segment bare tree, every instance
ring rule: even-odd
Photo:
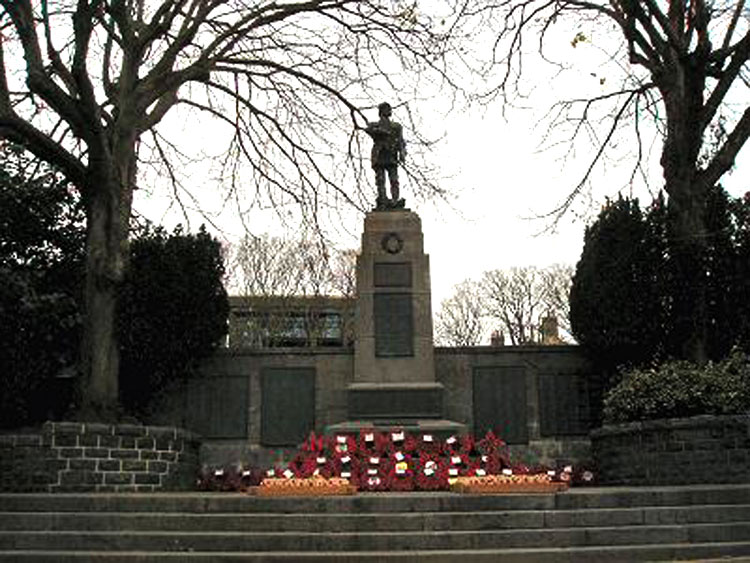
[[[541,322],[546,316],[553,316],[559,319],[563,327],[569,326],[567,298],[571,281],[572,268],[558,265],[543,269],[532,267],[516,267],[506,271],[500,270],[488,271],[484,273],[481,283],[485,314],[499,322],[509,337],[512,345],[522,345],[538,342]]]
[[[39,158],[55,164],[80,191],[85,202],[87,218],[86,308],[83,351],[83,396],[87,409],[109,411],[118,397],[118,345],[114,328],[118,289],[127,265],[129,226],[140,163],[161,167],[176,184],[179,147],[169,142],[160,127],[165,117],[181,108],[208,115],[226,127],[224,176],[233,187],[240,183],[240,159],[252,167],[245,184],[273,206],[295,204],[313,224],[320,206],[346,204],[362,207],[362,159],[353,126],[365,124],[359,105],[375,106],[383,92],[402,91],[428,73],[446,88],[454,87],[446,78],[445,54],[457,29],[450,13],[433,20],[418,12],[413,4],[396,0],[291,0],[283,2],[227,0],[0,0],[0,136],[22,144]],[[330,172],[340,138],[349,182],[346,190]],[[424,190],[438,190],[425,168],[406,168]],[[404,108],[407,119],[414,112],[400,100],[394,106]],[[397,76],[400,69],[408,69],[412,79]],[[419,137],[412,131],[412,149],[418,146]]]
[[[661,163],[670,210],[673,235],[679,246],[675,255],[685,278],[694,275],[696,281],[677,297],[676,307],[684,313],[678,330],[684,335],[684,356],[700,361],[705,360],[706,318],[706,285],[700,282],[700,263],[695,256],[701,256],[706,245],[704,207],[707,191],[729,170],[750,135],[750,104],[747,89],[750,84],[750,28],[745,0],[611,0],[563,0],[552,2],[545,0],[475,0],[471,10],[483,25],[497,31],[491,62],[500,73],[492,93],[509,102],[519,93],[524,70],[529,68],[529,44],[558,71],[566,69],[559,52],[546,49],[548,39],[564,25],[568,29],[592,28],[609,37],[611,47],[606,54],[615,65],[624,71],[621,80],[600,80],[601,90],[592,94],[584,88],[581,97],[560,100],[552,110],[552,125],[564,125],[570,133],[569,145],[583,136],[595,144],[592,158],[579,183],[552,214],[559,215],[568,209],[587,184],[595,168],[603,162],[608,150],[622,143],[621,133],[630,132],[635,153],[633,175],[638,174],[650,142],[643,136],[652,128],[661,142]],[[590,39],[580,30],[572,38],[573,47]]]
[[[355,284],[355,267],[356,253],[350,250],[340,251],[312,238],[290,239],[280,237],[247,235],[236,248],[231,259],[235,292],[233,317],[230,321],[230,346],[234,340],[245,346],[264,347],[293,342],[313,346],[327,339],[334,332],[340,335],[342,345],[352,339]]]
[[[546,308],[546,314],[556,317],[557,325],[570,339],[572,335],[570,324],[570,306],[569,302],[571,285],[575,269],[572,265],[558,263],[542,268],[539,272],[541,279],[541,286]]]
[[[475,346],[480,344],[485,332],[483,319],[485,312],[481,289],[477,282],[470,280],[466,280],[454,287],[452,296],[442,301],[440,309],[435,317],[435,335],[437,344],[444,346]]]

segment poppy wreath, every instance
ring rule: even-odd
[[[507,445],[504,441],[496,436],[493,431],[488,431],[484,438],[483,438],[477,442],[477,450],[483,455],[498,457],[502,467],[510,467],[510,457]]]
[[[418,490],[428,491],[443,490],[448,488],[448,482],[447,465],[444,458],[435,453],[423,452],[420,455],[415,470],[415,485]]]
[[[412,456],[399,451],[394,453],[388,460],[388,465],[390,486],[390,490],[395,491],[410,491],[414,490],[414,473]]]
[[[456,452],[448,457],[448,474],[449,478],[453,478],[461,476],[465,476],[469,475],[471,464],[469,456],[465,453]]]
[[[472,437],[467,435],[463,436],[458,436],[454,435],[449,437],[444,441],[442,449],[443,454],[450,457],[450,456],[458,454],[464,454],[469,455],[474,447],[474,441]]]
[[[361,429],[358,444],[358,450],[363,457],[382,456],[387,451],[389,439],[388,435],[371,429]]]
[[[364,460],[368,463],[361,463],[359,474],[359,490],[364,491],[384,491],[391,490],[391,464],[388,458],[377,456],[372,456]]]
[[[415,451],[422,453],[439,455],[442,449],[442,443],[431,434],[422,434],[416,440]]]
[[[474,475],[480,476],[493,475],[498,474],[505,468],[499,455],[495,454],[480,454],[474,465]]]
[[[325,436],[317,436],[313,430],[299,449],[303,452],[311,453],[316,455],[325,451],[327,444],[327,440]]]
[[[417,440],[411,435],[402,430],[396,430],[388,433],[387,451],[390,455],[397,452],[408,453],[412,453],[416,451],[418,444]]]
[[[312,474],[314,476],[320,476],[326,478],[337,477],[339,476],[336,469],[335,459],[329,457],[323,452],[319,452],[317,456],[314,457],[315,465]],[[313,459],[312,455],[309,459]]]
[[[299,451],[288,465],[288,471],[283,472],[281,476],[289,478],[291,477],[298,478],[308,478],[312,476],[317,468],[316,453],[307,451]]]
[[[353,485],[358,486],[360,478],[360,462],[357,456],[347,453],[335,452],[333,459],[335,470],[335,475],[342,478],[348,479]]]
[[[353,456],[357,455],[357,441],[352,435],[337,435],[330,437],[327,449],[328,449],[330,455],[334,457],[342,457],[346,455]]]

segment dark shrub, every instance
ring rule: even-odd
[[[685,417],[707,414],[741,414],[750,411],[750,358],[736,349],[726,360],[716,363],[710,362],[702,367],[683,361],[673,361],[651,368],[635,369],[625,373],[621,381],[605,396],[604,407],[605,421],[610,423],[629,422],[655,419]]]

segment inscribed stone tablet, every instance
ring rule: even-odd
[[[521,366],[474,367],[473,378],[473,395],[475,436],[483,437],[490,430],[509,444],[523,444],[528,442],[526,384],[525,369]]]
[[[409,357],[414,355],[412,295],[403,293],[375,293],[373,302],[374,308],[375,352],[377,357]]]
[[[378,262],[374,264],[374,287],[399,287],[408,288],[412,286],[412,275],[411,262],[402,263]]]
[[[539,379],[540,389],[540,434],[544,436],[586,435],[589,431],[589,408],[588,393],[586,378],[580,375],[564,375],[542,374]]]
[[[207,438],[245,438],[247,434],[248,390],[248,377],[219,377],[215,378],[198,378],[188,381],[187,420],[188,428]]]
[[[261,443],[266,446],[295,446],[301,443],[314,428],[315,414],[315,368],[266,368],[261,373]]]

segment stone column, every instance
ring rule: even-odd
[[[429,264],[429,258],[424,252],[421,220],[417,214],[410,211],[376,211],[367,214],[362,239],[362,249],[357,261],[357,297],[354,383],[414,383],[435,381]]]
[[[418,215],[408,210],[387,210],[368,213],[365,219],[361,251],[357,261],[357,296],[355,326],[355,354],[353,382],[348,388],[348,421],[328,427],[331,432],[356,432],[361,427],[388,428],[399,427],[415,432],[429,432],[441,435],[466,431],[463,425],[443,419],[443,386],[435,380],[429,258],[424,252],[421,221]]]

